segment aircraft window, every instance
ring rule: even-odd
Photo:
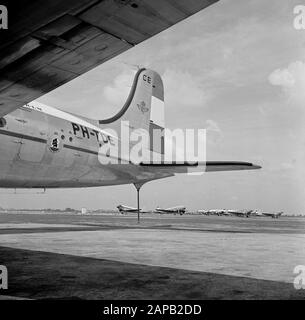
[[[64,140],[65,138],[65,136],[63,135],[61,135],[61,139]]]
[[[69,141],[72,142],[73,140],[73,138],[71,137],[69,137]]]
[[[6,122],[5,118],[0,118],[0,127],[4,127],[5,126],[7,122]]]

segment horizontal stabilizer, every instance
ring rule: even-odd
[[[205,172],[222,171],[245,170],[259,169],[262,167],[248,162],[232,161],[214,161],[198,162],[196,161],[192,162],[187,161],[183,161],[169,162],[163,161],[161,162],[141,162],[140,165],[141,166],[163,170],[170,170],[176,172],[181,172],[185,169],[189,167],[205,167]],[[173,169],[178,169],[176,170]]]
[[[160,167],[165,167],[182,166],[191,166],[195,167],[199,165],[198,161],[192,162],[183,161],[179,161],[169,162],[163,161],[161,162],[141,162],[140,165],[143,166]]]

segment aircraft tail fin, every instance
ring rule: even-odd
[[[110,118],[102,120],[99,120],[99,125],[106,129],[108,128],[114,130],[120,135],[122,122],[124,120],[124,126],[129,126],[129,131],[138,130],[145,130],[149,133],[150,141],[150,150],[163,154],[164,154],[164,91],[163,82],[159,74],[152,70],[141,68],[135,75],[131,90],[127,99],[123,107],[117,114]]]

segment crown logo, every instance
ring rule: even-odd
[[[149,109],[146,105],[144,101],[141,101],[141,103],[137,104],[138,109],[144,114],[145,113],[149,111]]]

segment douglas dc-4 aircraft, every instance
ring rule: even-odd
[[[203,163],[169,162],[155,163],[151,161],[137,162],[126,158],[120,147],[120,140],[109,131],[114,130],[120,134],[121,121],[129,121],[128,125],[130,129],[151,131],[156,128],[163,130],[164,95],[162,80],[158,73],[142,68],[137,72],[129,95],[126,102],[119,112],[111,118],[102,120],[90,119],[44,105],[34,100],[42,95],[67,82],[210,5],[218,0],[165,0],[161,1],[119,0],[38,1],[28,0],[21,7],[18,1],[11,0],[9,10],[9,28],[0,32],[0,188],[63,188],[88,187],[127,184],[134,184],[137,190],[139,210],[139,191],[141,186],[148,181],[172,176],[176,173],[184,173],[191,167],[203,166],[203,170],[208,172],[217,171],[257,169],[261,167],[245,162],[223,161],[207,161]],[[118,156],[114,156],[119,163],[103,164],[103,160],[113,156],[106,152],[101,151],[105,145],[110,145],[118,151]],[[148,151],[162,153],[163,148],[157,148]],[[18,6],[18,11],[14,11],[14,5]]]
[[[176,207],[166,208],[162,208],[158,207],[154,210],[157,212],[160,213],[165,213],[178,214],[183,215],[186,211],[186,207],[182,206],[174,206]]]

